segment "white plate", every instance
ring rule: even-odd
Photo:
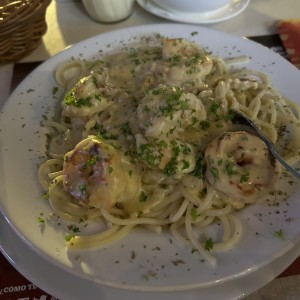
[[[34,252],[20,239],[16,235],[0,213],[0,229],[1,243],[0,250],[15,268],[28,279],[40,288],[51,295],[63,300],[99,300],[101,294],[101,300],[121,299],[126,300],[138,299],[149,300],[155,299],[158,300],[165,300],[169,299],[176,300],[189,300],[196,299],[217,300],[215,299],[230,300],[238,299],[250,294],[261,287],[265,285],[285,270],[286,265],[292,263],[297,257],[300,251],[300,243],[291,250],[273,262],[266,266],[245,276],[211,287],[203,288],[196,290],[172,293],[142,293],[134,291],[127,291],[118,289],[114,289],[99,285],[84,279],[79,278],[55,266],[45,259]]]
[[[100,35],[84,41],[66,50],[42,64],[21,83],[4,106],[0,114],[0,141],[1,145],[0,164],[0,189],[1,209],[17,235],[21,236],[28,246],[50,262],[70,273],[103,286],[127,290],[150,291],[182,291],[210,287],[220,283],[224,283],[246,275],[267,265],[292,249],[300,239],[300,212],[299,191],[287,201],[282,202],[275,206],[253,205],[239,213],[246,228],[246,234],[237,247],[231,251],[216,254],[218,264],[214,268],[203,262],[199,256],[173,239],[172,245],[168,234],[159,235],[154,233],[137,230],[124,239],[109,247],[102,249],[78,252],[68,251],[65,246],[65,237],[67,229],[64,225],[58,226],[56,222],[48,223],[43,228],[36,222],[41,212],[47,215],[51,212],[47,202],[41,199],[42,191],[37,180],[37,167],[43,161],[46,147],[45,130],[39,125],[45,116],[52,116],[57,101],[52,94],[53,86],[57,86],[54,80],[54,70],[59,63],[74,57],[91,59],[99,56],[101,52],[105,53],[138,43],[146,35],[160,35],[172,37],[183,37],[206,46],[216,54],[225,57],[235,56],[243,54],[252,57],[249,67],[269,74],[275,85],[286,97],[300,103],[300,72],[285,60],[269,50],[245,39],[197,26],[172,24],[158,24],[128,28]],[[285,241],[274,237],[273,232],[281,228],[285,234]]]
[[[137,0],[138,4],[143,8],[149,12],[157,16],[174,21],[186,23],[197,24],[204,24],[215,23],[227,20],[234,17],[242,12],[249,4],[251,0],[233,0],[227,5],[223,8],[211,12],[190,14],[186,13],[179,13],[171,11],[168,11],[162,8],[150,0]]]

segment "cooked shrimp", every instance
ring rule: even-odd
[[[105,90],[104,86],[108,83],[108,79],[107,70],[103,70],[102,72],[93,72],[89,75],[83,78],[77,83],[66,93],[64,101],[62,103],[63,114],[68,117],[75,117],[83,118],[90,117],[95,114],[105,109],[109,105],[109,101],[108,97],[104,94]]]
[[[208,146],[205,152],[205,157],[207,165],[206,177],[209,182],[219,191],[234,199],[238,199],[248,203],[252,202],[268,192],[274,183],[280,172],[280,164],[270,153],[266,145],[259,137],[243,131],[229,132],[223,134],[211,142]]]
[[[139,158],[147,165],[151,168],[160,170],[164,173],[168,175],[181,174],[185,174],[190,172],[194,169],[195,165],[195,151],[191,144],[183,143],[178,140],[174,139],[169,141],[167,140],[152,139],[151,138],[149,142],[142,134],[138,134],[135,136],[136,140]]]
[[[178,84],[186,82],[192,80],[200,80],[204,77],[211,72],[213,65],[213,61],[207,54],[204,50],[195,44],[183,39],[164,39],[162,49],[162,56],[164,61],[168,62],[169,68],[166,72],[167,74],[165,79],[167,84]]]
[[[140,188],[140,178],[138,173],[130,163],[122,160],[122,154],[114,147],[100,140],[93,136],[90,136],[76,145],[75,149],[66,154],[63,168],[64,180],[64,189],[76,199],[81,204],[91,207],[104,208],[108,209],[113,207],[117,202],[121,203],[127,201],[136,196]]]
[[[187,128],[198,127],[200,121],[205,120],[207,116],[205,107],[199,98],[193,94],[184,92],[183,90],[177,87],[170,87],[162,85],[161,86],[152,90],[142,99],[137,108],[137,116],[138,120],[141,125],[145,135],[150,137],[161,138],[176,136]]]

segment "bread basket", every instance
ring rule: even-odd
[[[44,35],[47,29],[47,25],[45,16],[47,8],[51,1],[52,0],[18,0],[14,1],[4,0],[0,0],[0,64],[10,63],[18,61],[32,52],[39,44],[43,35]]]

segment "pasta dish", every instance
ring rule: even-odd
[[[47,193],[50,205],[56,215],[71,223],[92,222],[104,224],[99,232],[88,234],[74,234],[68,241],[69,247],[82,248],[107,245],[124,237],[136,226],[159,232],[168,230],[183,243],[188,243],[205,259],[214,264],[216,260],[211,250],[220,251],[234,247],[242,237],[244,232],[241,220],[233,213],[269,194],[275,183],[284,171],[268,150],[264,142],[246,126],[234,122],[234,111],[242,111],[258,125],[276,146],[284,158],[292,164],[296,161],[299,149],[299,123],[296,106],[289,102],[273,88],[270,80],[265,74],[244,68],[234,67],[238,59],[225,60],[210,53],[198,45],[184,39],[172,39],[159,37],[159,45],[128,48],[95,61],[72,60],[57,67],[56,79],[64,94],[55,118],[44,122],[49,129],[48,158],[39,168],[39,180]],[[218,239],[207,235],[204,229],[216,222],[220,223],[221,233]]]

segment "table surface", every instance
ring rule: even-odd
[[[133,13],[129,18],[122,22],[111,24],[105,24],[93,21],[86,13],[81,2],[72,0],[58,0],[52,1],[47,11],[46,17],[48,29],[42,40],[38,48],[25,58],[15,64],[0,66],[0,109],[11,92],[24,77],[40,63],[58,53],[67,47],[82,40],[102,33],[111,31],[126,27],[160,23],[169,24],[174,22],[155,16],[147,12],[136,3],[134,9]],[[199,25],[226,32],[234,35],[246,37],[270,35],[276,33],[276,25],[280,20],[293,19],[300,19],[300,0],[251,0],[249,6],[240,14],[229,20],[218,23],[206,25]],[[275,299],[274,297],[270,297],[270,293],[266,291],[279,286],[279,280],[282,287],[284,278],[284,287],[291,291],[292,287],[300,286],[300,257],[276,279],[271,282],[268,286],[249,296],[248,300],[271,299]],[[0,299],[7,299],[8,294],[1,295],[4,285],[25,284],[29,287],[31,283],[15,271],[1,254],[0,256]],[[45,294],[33,285],[30,292],[27,290],[26,298],[21,299],[34,299]],[[294,294],[287,296],[287,293],[283,298],[282,293],[279,299],[296,299],[300,299],[300,288],[293,290]],[[9,296],[9,299],[17,299],[15,294]],[[49,298],[37,298],[39,299],[47,299]]]
[[[51,3],[47,11],[46,19],[48,26],[48,30],[44,37],[41,45],[31,54],[22,61],[24,62],[43,61],[59,52],[69,46],[82,40],[101,33],[115,30],[126,27],[143,25],[147,24],[162,23],[168,24],[173,22],[153,15],[143,9],[136,2],[133,13],[126,21],[113,24],[106,24],[95,22],[87,15],[81,2],[72,0],[56,0]],[[240,14],[229,20],[213,24],[198,26],[204,26],[223,31],[232,34],[245,37],[271,34],[276,32],[276,25],[279,20],[286,19],[300,19],[300,0],[251,0],[249,6]]]

